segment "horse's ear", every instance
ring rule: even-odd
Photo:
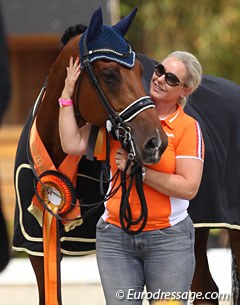
[[[134,9],[133,9],[131,13],[130,13],[117,23],[113,26],[116,28],[123,34],[123,36],[126,34],[135,16],[137,12],[137,8],[136,8]]]
[[[96,37],[97,37],[102,30],[103,22],[102,11],[100,6],[93,14],[90,21],[87,32],[87,42],[93,41],[92,40]]]

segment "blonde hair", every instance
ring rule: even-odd
[[[202,78],[202,67],[200,63],[196,57],[192,54],[186,51],[175,51],[171,53],[166,57],[174,57],[183,63],[186,68],[187,73],[184,82],[188,87],[192,88],[192,92],[191,93],[195,91],[199,86],[201,82]],[[179,104],[183,107],[185,106],[186,102],[186,97],[180,97]]]

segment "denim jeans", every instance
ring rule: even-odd
[[[195,267],[194,244],[194,227],[189,216],[182,221],[172,227],[151,231],[142,232],[136,235],[129,235],[120,228],[106,222],[102,218],[98,221],[97,228],[97,241],[96,245],[97,253],[97,261],[105,297],[107,305],[141,305],[144,298],[152,302],[157,299],[169,299],[171,294],[172,298],[181,299],[186,304],[186,295],[190,289]],[[146,289],[143,293],[144,286]]]

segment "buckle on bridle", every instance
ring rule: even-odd
[[[125,150],[128,152],[128,159],[132,161],[136,158],[136,152],[133,141],[131,133],[131,128],[128,126],[123,126],[120,124],[118,124],[117,128],[115,131],[117,137],[120,142]]]

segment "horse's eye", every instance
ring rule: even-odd
[[[116,70],[111,69],[107,69],[102,71],[102,75],[104,80],[109,83],[112,82],[119,82],[120,80],[120,75],[118,71]]]

